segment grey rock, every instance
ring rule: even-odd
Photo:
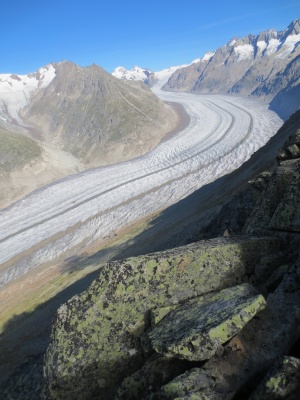
[[[165,384],[177,376],[185,372],[188,367],[187,363],[177,359],[158,355],[154,355],[148,359],[141,369],[125,379],[120,386],[114,399],[117,400],[138,400],[143,399],[157,391]]]
[[[214,385],[213,379],[208,376],[202,369],[195,368],[179,376],[166,385],[162,387],[161,392],[164,399],[171,400],[179,399],[212,400],[217,400],[217,397],[211,393],[211,389]]]
[[[128,259],[121,262],[115,262],[102,266],[98,278],[89,289],[60,307],[54,320],[51,341],[46,354],[45,367],[47,385],[53,399],[72,399],[76,396],[78,400],[96,395],[108,399],[113,397],[115,389],[125,377],[141,368],[145,361],[145,356],[141,348],[140,337],[150,325],[150,309],[171,306],[211,291],[233,286],[238,283],[245,282],[253,271],[254,266],[263,255],[277,250],[281,243],[278,238],[233,238],[227,239],[216,239],[197,243],[167,251]]]
[[[300,360],[293,357],[285,356],[276,361],[275,365],[271,368],[259,386],[252,394],[248,400],[278,400],[282,399],[297,400],[300,398]]]
[[[224,348],[224,354],[220,357],[214,356],[203,366],[202,370],[206,375],[214,380],[210,393],[220,399],[231,399],[239,393],[239,398],[247,398],[247,384],[259,374],[261,374],[270,368],[276,359],[288,353],[293,344],[298,340],[300,333],[298,329],[300,318],[299,308],[300,300],[300,281],[298,268],[296,264],[293,269],[286,276],[275,292],[269,295],[267,299],[268,307],[246,325],[243,330],[232,339]],[[208,387],[205,392],[209,392]]]
[[[258,201],[251,215],[244,226],[247,233],[260,233],[275,230],[300,232],[300,193],[299,189],[300,181],[300,159],[284,161],[278,166],[273,174],[267,187]]]
[[[209,358],[215,354],[219,347],[230,339],[242,329],[257,313],[265,308],[266,304],[263,296],[257,294],[256,290],[248,284],[245,284],[223,290],[219,292],[205,295],[187,302],[183,305],[172,311],[168,314],[146,335],[150,346],[158,353],[170,357],[175,357],[192,361],[201,361]]]

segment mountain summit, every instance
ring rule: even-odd
[[[141,82],[131,82],[118,80],[96,65],[84,68],[69,62],[64,62],[56,65],[56,78],[42,91],[38,91],[21,113],[22,118],[26,123],[36,127],[42,134],[45,140],[49,140],[55,143],[64,150],[69,152],[86,163],[93,165],[105,164],[125,160],[147,152],[160,141],[164,133],[172,129],[176,123],[176,116],[170,106],[166,105],[155,96],[146,85]]]

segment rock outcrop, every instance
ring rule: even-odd
[[[280,358],[268,372],[262,382],[251,396],[249,400],[278,400],[283,398],[293,400],[299,399],[300,395],[300,390],[299,386],[300,378],[300,359],[293,357],[283,356],[285,357]]]
[[[87,291],[80,296],[75,297],[59,309],[53,326],[52,341],[47,352],[45,370],[52,399],[73,399],[76,393],[77,399],[86,399],[98,394],[107,399],[112,398],[116,386],[130,373],[137,371],[147,359],[147,352],[143,351],[141,340],[142,336],[150,326],[150,313],[151,309],[181,304],[190,299],[247,281],[254,271],[255,265],[263,255],[277,251],[281,245],[279,239],[273,238],[242,238],[216,239],[210,241],[197,243],[160,253],[128,259],[121,262],[114,262],[102,267],[98,278]],[[241,307],[242,316],[236,316],[241,330],[242,325],[241,318],[249,321],[249,314]],[[263,303],[263,299],[257,299],[253,309],[259,309]],[[217,337],[215,344],[220,345]]]
[[[246,222],[244,231],[250,233],[282,232],[283,235],[289,232],[300,233],[300,193],[299,189],[300,185],[300,129],[297,129],[289,138],[281,150],[279,150],[277,160],[277,166],[274,171],[270,176],[268,184],[265,188],[251,214]]]

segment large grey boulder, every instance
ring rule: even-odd
[[[208,361],[204,365],[198,372],[202,376],[206,376],[206,381],[212,384],[206,385],[204,393],[211,398],[221,399],[246,398],[249,394],[247,386],[254,378],[265,373],[279,357],[289,353],[292,346],[299,338],[300,315],[299,311],[300,299],[300,276],[299,267],[297,263],[285,276],[282,282],[274,293],[270,294],[267,299],[268,307],[252,320],[224,347],[224,351],[221,356],[215,355]],[[199,395],[203,394],[200,389]],[[174,399],[177,397],[169,397]]]
[[[282,399],[297,400],[300,398],[300,359],[293,357],[285,356],[280,358],[268,372],[266,376],[250,397],[249,400],[278,400]]]
[[[257,313],[265,308],[266,304],[265,300],[250,284],[244,284],[238,286],[222,290],[219,292],[207,294],[189,301],[183,305],[172,311],[157,325],[147,334],[148,344],[151,347],[158,353],[170,357],[175,357],[185,359],[192,361],[200,361],[208,359],[214,355],[223,343],[225,343],[241,330]]]
[[[52,399],[89,399],[97,396],[108,400],[114,396],[116,388],[124,378],[141,368],[145,361],[145,355],[142,348],[140,338],[150,326],[150,309],[175,305],[204,294],[245,282],[252,273],[255,265],[263,255],[277,251],[281,244],[279,239],[267,237],[263,238],[239,237],[241,238],[218,239],[195,243],[187,246],[167,251],[110,263],[101,268],[98,279],[83,294],[74,297],[59,309],[53,322],[51,341],[46,354],[45,363],[46,382]]]

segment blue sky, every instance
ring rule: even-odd
[[[47,64],[64,60],[72,61],[82,66],[86,66],[96,63],[111,73],[114,68],[121,65],[129,69],[136,65],[157,71],[171,66],[187,63],[204,55],[206,51],[213,50],[225,44],[234,36],[242,37],[250,33],[255,34],[270,28],[283,31],[293,19],[300,18],[300,1],[290,0],[213,1],[187,0],[160,1],[154,0],[127,1],[75,0],[28,0],[4,0],[1,9],[0,35],[1,41],[0,73],[13,73],[22,74],[32,72]]]

